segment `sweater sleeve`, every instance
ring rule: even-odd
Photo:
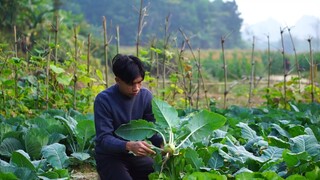
[[[94,102],[94,117],[96,132],[96,147],[99,147],[95,150],[99,153],[116,153],[127,152],[126,149],[126,141],[119,138],[115,136],[113,132],[114,132],[113,121],[110,110],[106,101],[103,101],[101,97],[97,96]]]

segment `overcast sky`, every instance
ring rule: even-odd
[[[320,0],[235,0],[238,5],[238,9],[241,14],[241,16],[244,20],[244,24],[249,24],[249,25],[272,18],[276,20],[281,24],[291,26],[295,24],[303,15],[307,15],[314,16],[320,19]]]

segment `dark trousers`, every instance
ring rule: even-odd
[[[97,170],[101,180],[148,180],[148,175],[154,171],[153,167],[153,163],[154,163],[153,159],[149,157],[144,157],[134,156],[130,154],[131,155],[125,155],[120,157],[116,156],[112,157],[113,156],[106,156],[96,155],[96,158]]]

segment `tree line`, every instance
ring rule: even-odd
[[[116,27],[118,26],[121,39],[121,44],[127,46],[135,46],[139,16],[139,9],[142,4],[145,15],[143,25],[143,42],[146,43],[156,40],[162,40],[165,33],[169,33],[170,40],[180,44],[183,38],[179,30],[183,30],[188,36],[194,47],[205,48],[221,48],[221,39],[227,39],[228,43],[225,44],[225,48],[243,47],[244,43],[241,38],[240,29],[243,21],[238,10],[238,7],[235,1],[230,1],[216,0],[212,1],[206,0],[143,0],[135,0],[131,1],[123,0],[101,0],[97,1],[79,0],[64,0],[63,8],[71,11],[76,14],[82,14],[89,23],[99,27],[102,25],[102,17],[105,16],[108,22],[108,26],[112,34],[116,34]],[[169,24],[166,31],[166,22]]]

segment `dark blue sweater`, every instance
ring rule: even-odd
[[[134,97],[129,97],[122,94],[119,90],[118,85],[114,85],[99,93],[96,97],[94,103],[94,119],[95,123],[96,135],[95,144],[96,142],[95,150],[97,154],[106,155],[120,155],[127,154],[126,145],[127,141],[121,138],[116,136],[114,132],[120,125],[128,123],[130,120],[134,120],[143,119],[154,122],[155,120],[152,111],[152,95],[150,91],[145,88],[141,88],[140,92]],[[150,139],[153,144],[159,147],[161,143],[161,139],[159,136],[155,136]]]

